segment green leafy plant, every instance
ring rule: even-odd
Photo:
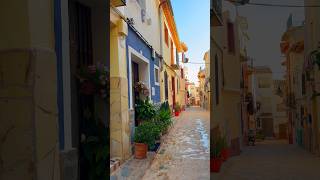
[[[152,103],[151,104],[148,97],[146,100],[142,100],[138,99],[135,108],[135,114],[137,119],[141,121],[150,120],[154,119],[156,112],[155,108]]]
[[[136,127],[134,137],[134,142],[138,143],[142,143],[147,144],[150,149],[151,149],[154,147],[156,138],[160,135],[160,132],[158,128],[154,122],[152,121],[146,121],[140,124],[140,125]]]
[[[160,108],[160,109],[157,113],[155,118],[155,122],[156,124],[160,129],[162,133],[166,132],[168,128],[172,123],[171,114],[171,112],[169,108]]]
[[[228,148],[228,145],[226,135],[225,135],[221,138],[222,148]]]
[[[177,102],[174,107],[175,111],[175,112],[179,112],[181,109],[180,104]]]
[[[91,95],[95,94],[98,95],[104,99],[108,96],[107,90],[109,89],[109,73],[106,66],[100,63],[96,64],[98,65],[92,65],[85,67],[81,67],[78,71],[77,76],[80,81],[80,92],[83,94],[87,95]]]
[[[265,139],[265,135],[261,132],[263,131],[257,131],[256,135],[256,139],[264,140]]]
[[[213,142],[211,147],[210,149],[210,153],[211,157],[216,158],[220,158],[222,149],[223,149],[224,144],[222,138],[218,137],[220,138],[216,138],[214,142]]]
[[[106,179],[109,175],[106,170],[108,167],[107,163],[109,159],[109,146],[108,142],[109,138],[109,129],[105,124],[100,121],[96,120],[87,120],[87,122],[86,127],[84,132],[81,136],[81,144],[84,156],[85,159],[88,164],[88,169],[89,175],[88,179],[92,180],[99,179]]]

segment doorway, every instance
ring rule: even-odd
[[[171,81],[172,83],[172,95],[173,109],[174,109],[176,104],[176,100],[174,99],[176,99],[175,94],[175,77],[172,77]]]
[[[78,177],[81,179],[86,179],[88,176],[88,163],[84,157],[83,149],[81,145],[81,141],[80,137],[86,130],[88,119],[83,112],[90,112],[90,119],[94,118],[94,99],[93,95],[85,95],[80,93],[80,82],[77,75],[79,68],[86,67],[93,64],[92,37],[91,15],[91,11],[90,7],[88,7],[78,2],[69,0],[69,29],[70,51],[70,69],[71,75],[70,79],[71,83],[71,104],[72,138],[72,146],[78,149],[78,166]]]
[[[262,130],[265,136],[268,137],[273,137],[273,119],[271,118],[261,118],[262,122]]]

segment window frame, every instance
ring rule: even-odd
[[[168,28],[165,22],[164,23],[164,33],[165,43],[167,46],[168,48],[169,46],[169,33]]]
[[[160,70],[158,66],[154,65],[154,79],[155,85],[160,86]],[[158,77],[157,75],[158,78],[156,82],[156,69],[158,73],[157,72]]]

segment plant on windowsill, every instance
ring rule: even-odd
[[[98,65],[92,65],[85,67],[81,67],[76,75],[78,78],[80,82],[80,93],[86,95],[97,95],[103,99],[107,99],[109,95],[110,94],[106,92],[109,88],[109,77],[108,73],[107,68],[106,66],[100,63],[96,64]]]

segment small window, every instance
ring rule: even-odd
[[[165,41],[166,45],[169,47],[169,38],[168,29],[165,23],[164,22],[164,27]]]
[[[227,28],[228,32],[228,49],[229,53],[235,53],[235,43],[234,28],[234,24],[230,22],[228,22],[227,26],[228,30]]]
[[[158,85],[159,87],[159,67],[155,66],[154,69],[154,73],[155,85]]]

